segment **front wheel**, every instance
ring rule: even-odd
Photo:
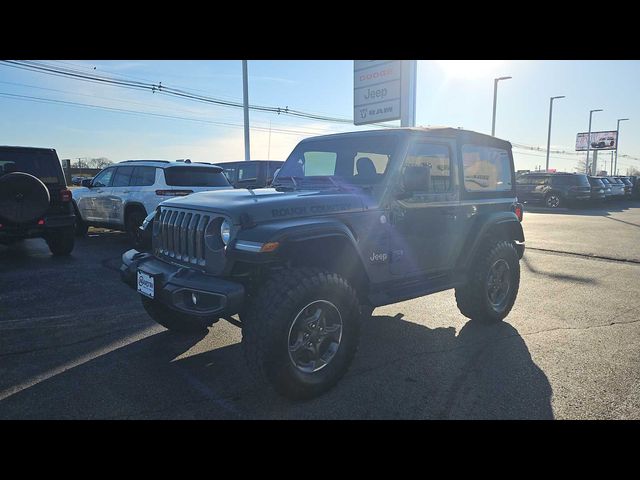
[[[272,385],[278,393],[292,399],[307,399],[320,395],[335,385],[346,372],[352,361],[356,351],[359,337],[360,307],[356,293],[346,280],[339,275],[313,268],[291,268],[272,276],[252,300],[243,317],[242,345],[249,367],[256,378]]]
[[[462,287],[456,288],[455,293],[457,304],[461,313],[468,318],[486,323],[495,323],[504,319],[510,312],[515,302],[519,288],[520,274],[519,258],[513,242],[504,240],[498,241],[488,240],[480,251],[476,260],[470,272],[467,284]]]

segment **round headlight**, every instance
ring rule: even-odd
[[[229,222],[225,219],[222,223],[220,229],[220,233],[222,241],[226,247],[230,239],[231,233],[231,223]]]

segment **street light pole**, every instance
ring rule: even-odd
[[[616,175],[617,167],[618,146],[619,144],[619,126],[621,121],[625,121],[630,119],[626,118],[622,118],[624,119],[618,119],[617,121],[616,140],[615,157],[615,161],[613,171],[613,175]]]
[[[589,159],[590,147],[591,143],[590,139],[592,119],[592,114],[595,112],[600,112],[604,110],[600,109],[596,109],[594,110],[590,110],[589,121],[589,128],[587,140],[587,149],[586,168],[585,173],[589,174]]]
[[[549,171],[549,162],[550,146],[551,126],[552,122],[552,118],[553,100],[556,99],[565,98],[565,96],[556,96],[550,98],[549,124],[548,127],[548,140],[547,144],[546,163],[546,171]]]
[[[492,128],[491,135],[495,137],[495,125],[496,116],[497,94],[497,90],[498,82],[501,80],[511,79],[513,77],[509,76],[504,76],[506,77],[501,77],[494,79],[494,92],[493,105]]]
[[[244,119],[244,136],[245,158],[246,162],[250,160],[250,138],[249,121],[248,88],[248,75],[247,60],[242,60],[243,80],[243,97]]]

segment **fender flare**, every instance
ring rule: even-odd
[[[513,240],[520,242],[525,242],[524,232],[521,224],[514,212],[503,211],[493,213],[476,219],[476,223],[472,227],[468,235],[468,239],[457,262],[457,268],[464,270],[468,268],[471,262],[476,255],[483,239],[487,235],[491,229],[497,227],[504,231],[508,232],[508,236]]]

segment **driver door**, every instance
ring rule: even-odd
[[[104,211],[104,198],[111,182],[116,167],[112,167],[104,170],[97,175],[93,180],[89,192],[78,201],[77,205],[82,217],[87,221],[96,222],[101,222],[106,221],[104,218],[106,214]]]
[[[455,186],[454,159],[455,145],[450,141],[437,142],[418,142],[412,146],[400,172],[401,181],[410,181],[407,177],[416,176],[420,178],[412,190],[399,195],[393,200],[390,214],[391,232],[391,274],[403,276],[430,275],[451,267],[456,235],[459,225],[459,203],[458,190]]]

